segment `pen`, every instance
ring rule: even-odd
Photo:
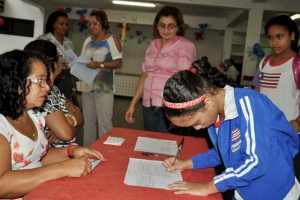
[[[174,160],[172,164],[173,165],[174,165],[179,155],[183,145],[184,141],[184,136],[178,146],[177,152]]]

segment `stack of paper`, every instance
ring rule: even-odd
[[[104,142],[104,144],[106,144],[120,146],[124,143],[125,139],[120,137],[115,137],[109,136]]]

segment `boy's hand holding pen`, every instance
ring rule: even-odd
[[[184,136],[178,146],[177,153],[176,154],[173,162],[172,165],[173,166],[178,158],[178,156],[179,156],[184,143]]]
[[[167,171],[171,172],[180,171],[186,169],[192,168],[193,166],[192,161],[191,159],[185,160],[180,160],[178,159],[181,151],[183,147],[184,142],[184,138],[183,137],[181,141],[178,145],[177,153],[176,153],[175,157],[171,157],[167,159],[163,162],[163,166],[165,167]]]

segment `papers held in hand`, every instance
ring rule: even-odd
[[[65,59],[68,61],[70,61],[68,65],[71,68],[70,73],[76,77],[80,80],[90,85],[92,84],[95,78],[99,72],[100,70],[99,68],[95,69],[90,69],[85,65],[91,62],[91,57],[86,56],[82,56],[78,57],[77,56],[72,50],[67,50],[69,51],[66,51]]]

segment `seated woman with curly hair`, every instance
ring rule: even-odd
[[[44,131],[45,120],[40,113],[31,111],[33,108],[42,106],[50,89],[48,83],[46,66],[38,55],[18,50],[14,50],[0,55],[0,148],[0,198],[16,198],[21,197],[46,181],[52,180],[63,177],[77,177],[84,176],[91,172],[91,163],[85,158],[96,158],[102,160],[106,160],[98,151],[78,146],[69,146],[66,148],[48,148],[48,142],[45,136]]]

